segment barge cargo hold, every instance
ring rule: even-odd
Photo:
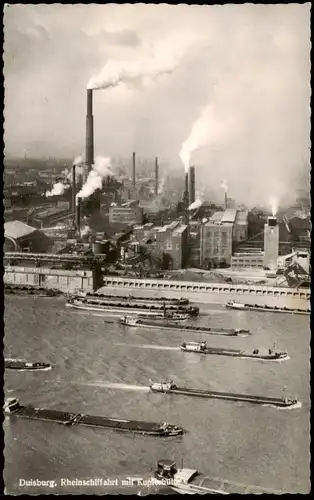
[[[40,371],[47,371],[51,369],[51,365],[46,363],[40,362],[28,362],[20,359],[16,359],[6,358],[5,361],[5,369],[19,370]]]
[[[125,313],[134,314],[141,314],[166,317],[168,313],[176,313],[181,315],[196,316],[199,314],[199,308],[195,306],[184,307],[180,306],[156,304],[149,304],[134,302],[118,302],[108,300],[103,302],[101,299],[93,299],[73,298],[66,301],[66,306],[78,309],[95,311],[110,312],[121,314]]]
[[[168,329],[176,331],[201,333],[211,335],[216,335],[236,337],[239,336],[245,337],[246,336],[251,335],[250,330],[244,329],[234,329],[220,328],[180,324],[175,322],[168,321],[167,318],[161,325],[160,323],[156,324],[156,323],[148,319],[136,318],[130,318],[126,316],[120,318],[119,323],[125,326],[136,327],[154,328],[159,330],[164,329]]]
[[[127,295],[109,295],[101,293],[83,292],[77,292],[72,295],[73,298],[80,297],[93,298],[105,300],[116,301],[125,301],[146,302],[150,303],[152,302],[170,304],[174,305],[181,306],[189,305],[189,299],[183,297],[179,298],[163,297],[156,297],[146,296],[146,297]]]
[[[5,284],[4,289],[5,294],[20,295],[35,295],[38,297],[56,297],[62,295],[63,293],[62,291],[53,289],[31,286],[23,285],[19,285]]]
[[[287,398],[277,398],[265,396],[259,396],[244,394],[240,394],[217,391],[183,388],[185,387],[178,387],[172,382],[166,382],[162,383],[154,383],[150,385],[151,392],[181,395],[195,397],[200,397],[212,399],[219,399],[228,401],[243,402],[262,405],[268,405],[285,408],[294,406],[298,404],[298,401]]]
[[[224,356],[235,357],[243,359],[254,359],[270,361],[276,361],[280,360],[289,359],[287,352],[281,351],[276,351],[275,348],[271,349],[264,353],[260,353],[259,349],[254,349],[252,353],[244,351],[226,348],[219,348],[207,347],[206,342],[205,341],[201,342],[183,342],[180,347],[182,351],[188,352],[192,352],[200,354],[213,355],[219,355]]]
[[[239,303],[235,301],[230,301],[226,303],[226,308],[240,311],[257,311],[268,312],[283,313],[301,315],[309,315],[312,311],[309,309],[298,309],[285,307],[273,306],[254,304]]]
[[[21,406],[16,398],[9,398],[5,403],[3,412],[7,415],[42,421],[52,422],[64,425],[71,426],[80,425],[99,428],[104,428],[122,432],[131,432],[144,435],[149,435],[153,436],[166,437],[182,435],[184,431],[181,427],[166,423],[159,423],[121,419],[88,415],[48,409],[35,408],[31,406]]]

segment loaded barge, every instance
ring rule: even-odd
[[[188,307],[162,304],[148,304],[131,301],[114,301],[92,298],[94,299],[80,298],[72,298],[67,301],[66,306],[78,309],[102,312],[106,312],[118,314],[124,313],[135,314],[143,314],[153,316],[165,317],[169,313],[175,313],[180,315],[195,316],[199,315],[199,308],[195,306],[190,306]]]
[[[298,309],[285,307],[273,306],[254,304],[255,305],[239,303],[235,301],[230,301],[226,303],[226,308],[235,310],[244,311],[242,310],[251,311],[260,311],[269,312],[284,313],[302,315],[309,315],[311,311],[308,309]]]
[[[204,341],[202,342],[183,342],[180,347],[182,351],[198,353],[198,354],[217,355],[235,357],[243,359],[254,359],[271,361],[275,361],[279,360],[288,359],[288,354],[284,351],[279,351],[275,350],[275,346],[266,353],[260,353],[259,349],[254,349],[252,353],[247,352],[239,350],[232,349],[207,347],[206,342]]]
[[[244,394],[240,394],[216,391],[205,390],[184,388],[185,387],[178,387],[172,382],[166,382],[162,383],[154,383],[150,385],[151,392],[165,393],[196,397],[200,397],[214,399],[219,399],[228,401],[245,402],[263,405],[269,405],[286,408],[296,405],[298,401],[283,397],[281,398],[277,398],[265,396],[259,396]]]
[[[144,435],[149,435],[153,436],[166,437],[182,435],[184,431],[181,427],[166,423],[159,423],[121,419],[88,415],[77,413],[71,413],[63,411],[37,408],[30,406],[21,406],[17,398],[10,398],[5,401],[4,410],[5,414],[34,420],[38,420],[57,423],[68,426],[80,425],[99,428],[105,428],[121,432],[131,432]]]
[[[6,358],[5,361],[5,369],[19,370],[40,371],[47,371],[51,369],[51,365],[46,363],[40,362],[28,362],[20,359],[16,359]]]
[[[126,316],[119,319],[120,325],[135,327],[139,327],[164,329],[168,329],[180,331],[185,332],[194,332],[207,334],[212,335],[230,336],[234,337],[239,336],[247,336],[251,334],[250,330],[244,329],[239,329],[213,328],[210,327],[190,325],[183,325],[178,323],[165,320],[162,324],[157,324],[148,319],[136,318],[130,318]]]
[[[59,290],[51,289],[42,287],[38,287],[23,285],[17,285],[5,284],[4,288],[5,294],[26,295],[35,295],[38,297],[54,297],[59,296],[63,294],[63,292]]]
[[[181,306],[189,305],[189,299],[183,297],[179,298],[161,297],[154,297],[148,296],[144,297],[128,295],[121,295],[123,296],[115,295],[109,295],[101,293],[83,292],[78,292],[72,295],[73,298],[80,297],[92,298],[114,301],[125,301],[148,302],[152,302],[170,304],[174,305]]]

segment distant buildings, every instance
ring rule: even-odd
[[[139,207],[138,202],[136,201],[132,201],[119,205],[112,204],[109,209],[109,224],[125,224],[127,225],[132,224],[140,224],[143,222],[144,214],[143,208]]]

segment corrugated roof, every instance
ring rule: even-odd
[[[4,224],[4,228],[5,236],[6,238],[6,236],[10,238],[17,239],[27,236],[37,231],[37,229],[30,226],[20,221],[16,220],[17,221],[9,221]]]
[[[226,209],[224,213],[221,222],[224,223],[229,222],[227,223],[232,223],[234,222],[236,217],[237,211],[236,209]]]

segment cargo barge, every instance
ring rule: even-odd
[[[51,365],[46,363],[40,362],[28,362],[20,359],[16,359],[6,358],[5,361],[5,369],[19,370],[38,371],[47,371],[52,369]]]
[[[35,295],[38,297],[54,297],[58,296],[63,295],[63,292],[59,290],[51,289],[40,287],[36,287],[19,285],[15,285],[5,284],[4,289],[5,294],[18,295]]]
[[[77,413],[71,413],[63,411],[36,408],[29,405],[25,406],[21,406],[17,398],[10,398],[5,401],[4,410],[5,415],[10,415],[18,417],[55,423],[68,426],[72,426],[79,425],[98,428],[104,428],[122,432],[131,432],[144,435],[149,435],[153,436],[166,437],[182,435],[184,431],[182,428],[171,424],[119,419],[106,417],[94,416]]]
[[[180,347],[182,351],[187,352],[192,352],[200,354],[225,356],[241,358],[242,359],[254,359],[272,361],[276,361],[281,360],[288,359],[288,354],[284,351],[277,351],[274,346],[273,348],[268,350],[268,352],[264,353],[260,353],[259,349],[254,349],[252,353],[247,352],[239,350],[232,349],[207,347],[206,342],[205,341],[201,342],[183,342]]]
[[[71,298],[66,302],[66,306],[82,310],[86,310],[119,314],[127,313],[136,315],[141,314],[164,317],[169,313],[176,313],[181,315],[196,316],[199,314],[199,308],[195,306],[191,306],[187,307],[161,304],[148,304],[128,301],[130,302],[110,301],[111,300],[104,301],[100,299]]]
[[[134,318],[125,316],[122,316],[119,321],[123,326],[152,328],[161,330],[162,329],[167,329],[176,331],[201,333],[211,335],[231,336],[232,337],[242,336],[242,337],[246,336],[251,335],[250,330],[244,329],[235,329],[219,328],[200,326],[182,324],[165,320],[162,324],[158,323],[158,324],[148,319],[143,319],[138,317]]]
[[[298,400],[293,400],[285,397],[279,398],[264,396],[259,396],[244,394],[240,394],[217,391],[183,388],[185,387],[177,387],[177,385],[172,382],[165,382],[163,383],[154,383],[150,385],[150,389],[152,392],[187,396],[194,397],[199,397],[213,399],[219,399],[227,401],[244,402],[262,405],[271,405],[277,407],[282,407],[284,408],[291,407],[298,404]]]
[[[150,303],[151,302],[170,304],[174,305],[181,306],[189,305],[189,299],[183,297],[179,298],[161,297],[154,297],[148,296],[144,297],[128,295],[109,295],[101,293],[83,292],[77,292],[72,295],[73,298],[80,297],[92,298],[114,301],[125,301],[146,302]]]
[[[235,301],[230,301],[226,303],[226,308],[235,310],[244,311],[260,311],[267,312],[284,313],[300,315],[309,315],[312,311],[309,309],[300,309],[284,307],[253,304],[239,303]]]

